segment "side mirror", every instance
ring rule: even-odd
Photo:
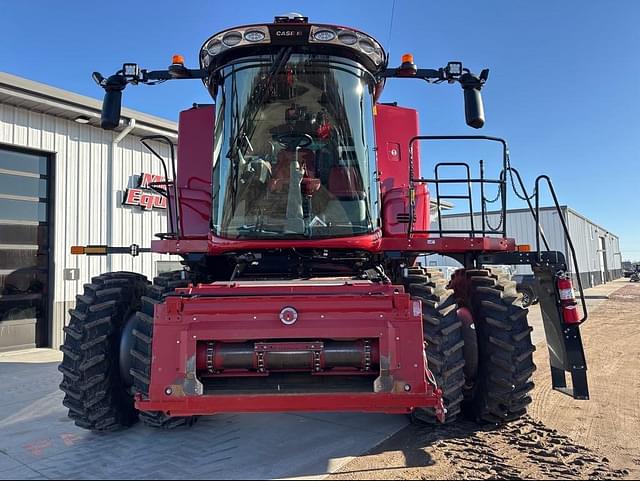
[[[478,77],[471,73],[467,70],[464,74],[460,76],[459,81],[464,91],[465,110],[466,124],[473,128],[478,129],[483,127],[485,123],[485,117],[481,89],[488,78],[489,70],[485,68]]]
[[[107,79],[104,83],[105,94],[103,102],[101,118],[101,127],[106,130],[113,130],[119,125],[120,121],[121,112],[122,92],[126,86],[127,82],[125,77],[121,75],[113,75]]]
[[[465,114],[466,122],[471,128],[479,129],[483,127],[485,123],[485,117],[482,96],[479,88],[464,88]]]

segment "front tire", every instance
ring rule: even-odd
[[[68,408],[68,415],[79,427],[95,431],[112,431],[135,424],[137,417],[133,399],[121,377],[119,366],[119,350],[121,333],[127,320],[140,306],[140,300],[149,282],[143,275],[126,272],[114,272],[94,277],[91,283],[85,285],[83,294],[77,296],[76,308],[70,311],[70,323],[64,328],[65,340],[60,349],[64,353],[63,360],[58,369],[64,376],[59,388],[65,393],[63,405]]]
[[[464,368],[462,325],[456,314],[456,305],[453,291],[446,288],[447,282],[438,271],[428,272],[420,268],[412,268],[407,279],[408,291],[414,299],[422,300],[424,337],[426,344],[427,366],[434,376],[438,386],[443,392],[444,405],[446,410],[445,423],[450,423],[456,420],[461,411],[461,405],[463,400]],[[438,424],[434,408],[421,408],[415,410],[412,416],[413,421],[430,424]]]
[[[130,373],[134,381],[134,390],[144,399],[148,399],[151,376],[154,306],[163,302],[165,298],[179,288],[188,286],[189,280],[184,278],[186,271],[175,271],[160,274],[148,288],[141,300],[141,308],[136,314],[136,323],[132,332],[134,339],[131,354],[132,367]],[[183,426],[191,426],[195,421],[197,417],[171,417],[162,412],[151,412],[139,411],[139,417],[142,423],[153,428],[171,429]]]

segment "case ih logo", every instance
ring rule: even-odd
[[[167,198],[157,193],[150,189],[149,185],[158,182],[165,182],[164,177],[147,173],[142,173],[138,178],[138,184],[136,188],[128,188],[125,192],[122,204],[124,205],[141,207],[143,210],[162,209],[167,209]],[[166,190],[165,186],[155,186],[155,189]]]

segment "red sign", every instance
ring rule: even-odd
[[[162,209],[167,209],[167,198],[164,196],[153,191],[150,187],[151,184],[165,181],[165,177],[147,173],[142,173],[138,178],[138,183],[136,188],[128,188],[125,192],[122,204],[125,205],[141,207],[143,210]],[[155,185],[154,188],[159,190],[166,191],[165,185]]]

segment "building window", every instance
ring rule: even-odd
[[[50,160],[47,156],[0,147],[0,328],[3,333],[0,337],[0,350],[48,345],[48,308],[49,235],[48,192],[50,179],[48,175]]]

